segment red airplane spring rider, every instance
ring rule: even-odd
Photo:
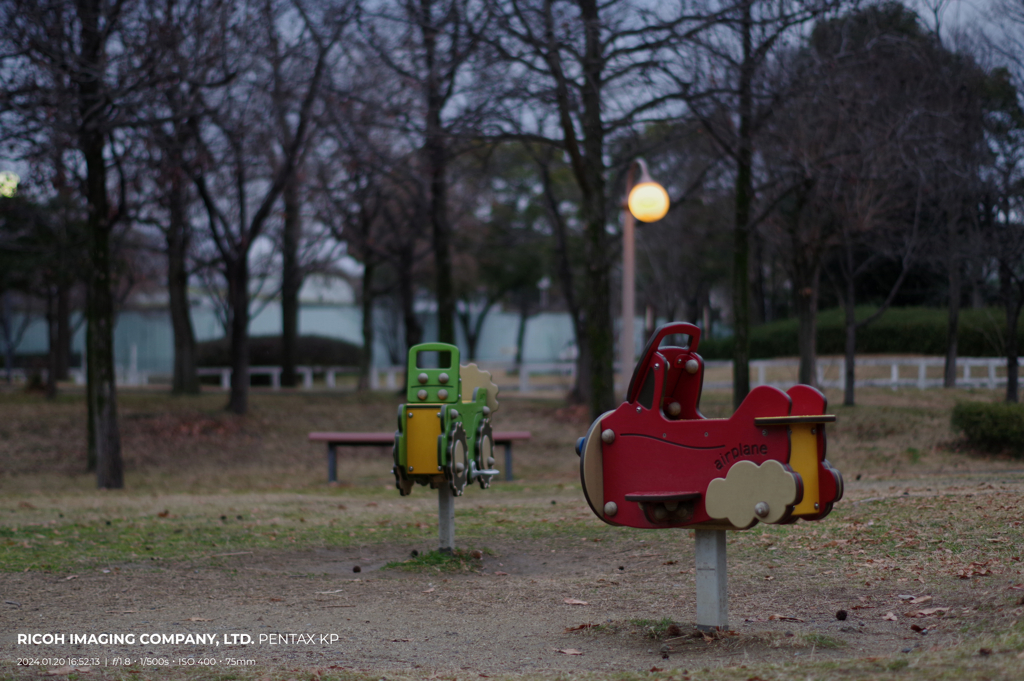
[[[825,414],[826,400],[823,394],[808,385],[796,385],[786,392],[767,386],[755,387],[729,419],[706,419],[698,410],[705,364],[697,352],[701,331],[689,323],[670,323],[659,328],[647,345],[630,382],[626,402],[597,419],[577,445],[583,490],[594,513],[608,524],[651,529],[655,528],[746,529],[759,522],[783,523],[824,518],[843,494],[842,476],[825,459],[826,442],[824,424],[836,418]],[[665,337],[676,334],[689,336],[689,347],[658,347]]]

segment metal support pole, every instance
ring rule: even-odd
[[[695,534],[696,591],[696,625],[698,629],[706,631],[719,630],[728,630],[727,575],[726,546],[726,530],[706,530],[696,529]]]
[[[509,481],[513,480],[512,461],[512,442],[506,442],[504,446],[505,458],[505,480]]]
[[[623,212],[623,258],[622,293],[622,322],[620,340],[620,358],[622,382],[621,389],[624,394],[628,387],[635,360],[634,325],[635,311],[635,218],[627,208]],[[632,165],[627,182],[627,195],[632,186]]]
[[[446,553],[453,553],[455,546],[454,531],[455,527],[454,514],[454,495],[449,485],[445,481],[438,490],[439,547],[439,551]]]
[[[327,449],[328,467],[328,483],[337,483],[337,460],[336,445],[333,443],[328,443]]]

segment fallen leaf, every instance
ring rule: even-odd
[[[571,649],[556,649],[556,652],[567,655],[581,655],[583,654],[581,650],[575,649],[569,648]]]
[[[773,614],[769,616],[768,620],[775,621],[782,621],[803,622],[804,620],[794,617],[789,616],[785,616],[778,614]]]
[[[594,624],[590,623],[586,623],[573,627],[569,627],[565,629],[566,634],[567,633],[575,631],[583,630],[598,626]]]
[[[927,603],[932,600],[932,596],[922,596],[918,597],[914,597],[909,600],[909,604],[916,605]]]
[[[73,574],[75,575],[70,575],[66,577],[65,577],[63,581],[68,581],[73,580],[78,578],[78,574]]]
[[[897,616],[892,612],[888,612],[887,614],[882,616],[882,619],[888,621],[897,621]]]
[[[169,510],[165,509],[164,511],[157,513],[158,517],[165,518],[169,516]]]
[[[195,617],[191,617],[187,620],[193,622],[207,622],[212,621],[212,619],[206,618]]]
[[[501,576],[507,576],[510,574],[509,573],[502,571],[496,571],[495,570],[494,575]]]
[[[926,617],[938,614],[943,614],[950,609],[946,607],[938,607],[934,608],[930,608],[922,610],[904,613],[908,617],[919,618]]]
[[[913,631],[918,632],[925,632],[928,630],[920,625],[914,624],[909,628]]]
[[[564,598],[563,603],[571,605],[588,605],[588,602],[576,599],[568,598]]]
[[[314,592],[317,594],[331,594],[338,593],[343,591],[343,589],[338,589],[336,590],[328,591]]]
[[[432,587],[428,589],[421,592],[422,593],[427,594],[431,593],[435,591],[435,587]]]
[[[664,671],[662,668],[659,668],[655,666],[648,671],[652,673]]]

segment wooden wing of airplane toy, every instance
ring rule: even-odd
[[[414,483],[429,485],[433,490],[447,484],[455,496],[461,496],[466,485],[475,481],[485,490],[499,470],[494,469],[493,438],[490,416],[498,409],[497,386],[491,380],[491,374],[472,364],[461,366],[458,346],[440,343],[426,343],[410,347],[407,368],[407,403],[398,407],[398,425],[393,450],[395,485],[403,496],[410,494]],[[436,363],[426,361],[428,357],[437,357]]]
[[[594,513],[608,524],[650,529],[677,527],[722,530],[746,529],[760,522],[777,524],[824,518],[843,494],[842,475],[825,460],[825,425],[836,418],[825,413],[826,400],[823,394],[808,385],[796,385],[786,392],[767,386],[755,387],[729,419],[706,419],[698,410],[705,364],[697,352],[701,330],[689,323],[670,323],[659,328],[647,345],[630,381],[626,402],[597,419],[577,445],[583,490]],[[688,335],[689,347],[660,347],[661,340],[671,335]]]

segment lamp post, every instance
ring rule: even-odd
[[[623,390],[628,389],[628,379],[635,357],[634,330],[635,306],[635,220],[648,223],[662,219],[667,214],[670,204],[669,197],[665,189],[650,177],[646,163],[641,159],[636,159],[630,166],[627,172],[626,189],[626,200],[623,212],[623,270],[622,293],[622,327],[620,339],[620,359],[624,381]],[[635,170],[638,166],[640,170],[640,180],[634,184]]]

